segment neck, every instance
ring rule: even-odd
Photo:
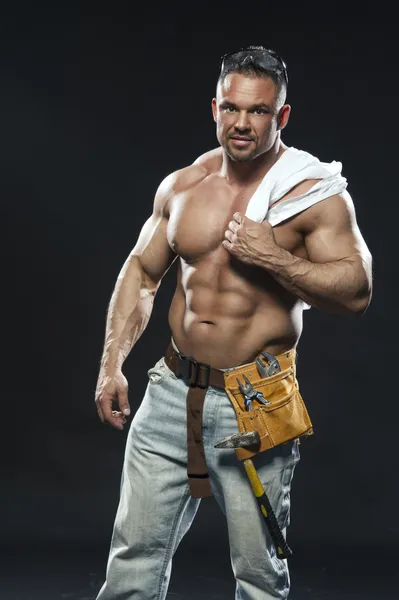
[[[288,147],[278,137],[273,145],[270,149],[251,161],[246,162],[234,161],[223,150],[223,159],[221,169],[221,175],[226,178],[230,185],[246,185],[261,180]]]

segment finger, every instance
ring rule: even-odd
[[[223,240],[222,242],[222,246],[227,250],[229,251],[232,247],[232,244],[227,240]]]
[[[225,233],[225,237],[230,241],[232,240],[233,234],[230,230],[226,230]]]
[[[103,412],[102,412],[100,403],[98,398],[96,396],[95,401],[96,407],[98,414],[99,417],[102,422],[104,422],[104,417]]]
[[[239,212],[235,212],[237,213],[234,213],[233,218],[237,223],[241,223],[242,221],[242,217],[240,213]]]
[[[104,418],[104,422],[105,422],[118,429],[123,429],[120,417],[115,415],[116,411],[112,411],[112,407],[113,397],[109,396],[110,397],[104,397],[99,400],[99,404]]]
[[[124,416],[117,416],[111,415],[111,418],[106,420],[106,423],[114,428],[119,430],[123,430],[123,427],[126,422],[126,420]]]
[[[130,408],[128,398],[128,394],[127,390],[125,391],[118,391],[118,397],[119,407],[122,412],[126,415],[130,415]]]
[[[126,424],[127,420],[125,416],[121,412],[117,411],[112,411],[113,417],[117,419],[117,421],[122,423],[125,424]]]
[[[114,424],[113,426],[119,429],[123,430],[123,426],[126,424],[127,420],[125,416],[121,413],[119,412],[115,415],[113,415],[114,419]]]
[[[126,421],[126,418],[124,414],[123,413],[119,411],[114,410],[113,409],[112,414],[114,417],[120,418],[124,421]]]

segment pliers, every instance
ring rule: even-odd
[[[246,385],[245,386],[240,382],[238,378],[236,378],[239,387],[244,397],[245,408],[249,411],[253,411],[253,400],[257,399],[256,400],[261,403],[267,405],[272,403],[265,398],[261,392],[257,391],[253,388],[251,383],[244,373],[243,377],[245,381]]]
[[[265,405],[271,404],[271,402],[265,398],[261,392],[254,389],[244,373],[243,377],[245,381],[245,386],[236,378],[238,385],[244,397],[245,408],[249,411],[253,411],[253,399]],[[266,366],[258,356],[255,362],[260,376],[264,378],[269,377],[281,371],[280,365],[278,359],[273,355],[267,352],[261,352],[261,355],[267,360],[268,364]]]

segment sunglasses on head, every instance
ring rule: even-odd
[[[221,72],[239,67],[251,63],[255,66],[268,71],[273,71],[279,74],[282,74],[287,84],[288,84],[288,77],[286,65],[285,63],[279,54],[273,50],[267,49],[242,48],[242,49],[234,52],[225,54],[221,59],[221,65],[220,70]]]

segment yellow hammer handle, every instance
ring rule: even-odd
[[[291,557],[293,553],[289,547],[283,535],[272,507],[261,482],[251,459],[246,459],[243,462],[254,493],[261,511],[265,519],[271,536],[275,546],[278,558],[282,559]]]

